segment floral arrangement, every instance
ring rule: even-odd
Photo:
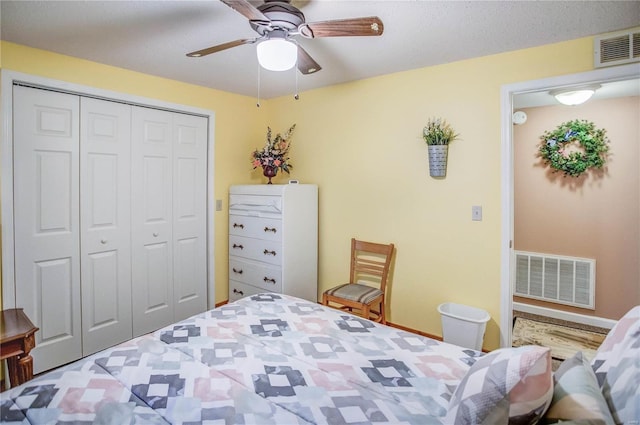
[[[288,163],[289,159],[288,154],[290,147],[290,138],[297,124],[293,124],[283,135],[278,132],[272,139],[272,132],[270,127],[268,127],[265,146],[260,150],[255,150],[252,154],[252,160],[253,168],[264,167],[273,167],[277,170],[279,168],[283,171],[288,173],[294,167]]]
[[[556,171],[562,171],[565,177],[570,176],[575,177],[579,176],[590,168],[600,168],[604,166],[609,148],[605,130],[596,128],[594,123],[583,120],[574,120],[563,123],[554,130],[545,132],[541,137],[542,142],[539,151],[542,160]]]
[[[459,134],[456,134],[452,127],[446,120],[439,118],[430,118],[427,123],[427,124],[423,129],[423,138],[427,145],[447,145],[451,142],[459,138]]]

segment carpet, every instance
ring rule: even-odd
[[[514,348],[515,347],[526,345],[536,345],[550,347],[552,358],[559,360],[564,360],[571,357],[578,351],[582,351],[587,359],[592,359],[606,335],[602,333],[593,332],[588,330],[579,329],[554,323],[549,323],[520,317],[516,317],[514,323],[512,338]]]

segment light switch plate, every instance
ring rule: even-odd
[[[222,201],[221,199],[217,199],[215,205],[216,211],[221,211],[222,209]]]
[[[482,206],[472,206],[472,220],[475,221],[482,221]]]

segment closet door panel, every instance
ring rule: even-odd
[[[72,262],[70,258],[62,258],[48,261],[41,261],[36,264],[35,279],[38,284],[38,303],[42,304],[45,300],[57,300],[57,308],[42,308],[40,331],[41,335],[41,343],[45,344],[66,341],[73,335],[74,329],[72,318],[73,310],[72,296],[73,290]]]
[[[79,246],[80,231],[78,210],[79,196],[79,100],[77,96],[18,86],[14,86],[13,122],[14,140],[14,225],[16,303],[40,329],[36,334],[36,348],[31,352],[34,359],[34,373],[39,373],[81,357],[80,257]]]
[[[149,243],[144,246],[144,263],[147,267],[143,271],[143,276],[142,281],[148,282],[145,293],[144,305],[151,312],[158,310],[166,310],[171,308],[171,290],[172,282],[168,273],[170,270],[169,264],[170,260],[169,244],[163,242],[161,243]]]
[[[88,355],[126,340],[132,338],[131,285],[131,254],[130,191],[131,107],[124,104],[82,97],[81,102],[80,184],[81,235],[81,261],[83,344],[83,356]]]
[[[206,233],[207,191],[206,166],[207,162],[207,118],[175,113],[174,118],[173,192],[174,196],[173,211],[173,227],[174,237],[173,244],[175,320],[181,320],[207,310]]]
[[[172,113],[146,108],[132,107],[132,277],[133,329],[134,337],[152,331],[174,322],[173,285],[173,235],[172,158],[173,152]]]

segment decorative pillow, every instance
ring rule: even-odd
[[[603,395],[616,424],[640,424],[640,362],[640,306],[636,306],[623,316],[609,333],[596,353],[591,363]]]
[[[614,422],[606,402],[598,386],[596,377],[587,358],[583,356],[582,352],[577,352],[572,358],[565,360],[554,374],[554,389],[552,403],[545,415],[546,423],[554,423],[560,420],[591,420],[595,423],[610,425]]]
[[[553,384],[551,368],[551,358],[549,348],[529,345],[515,348],[498,349],[478,359],[469,370],[453,394],[444,423],[459,424],[491,424],[522,423],[531,424],[536,423],[546,410],[551,401],[553,393]]]

